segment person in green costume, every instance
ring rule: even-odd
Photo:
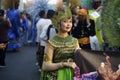
[[[77,67],[77,66],[74,61],[73,58],[74,58],[74,54],[77,49],[80,49],[78,42],[79,41],[75,38],[74,38],[67,33],[71,30],[72,26],[72,17],[70,12],[68,11],[70,11],[68,7],[67,6],[65,11],[66,11],[68,12],[58,11],[58,14],[54,17],[53,24],[56,29],[57,27],[58,32],[56,36],[55,36],[51,39],[47,41],[45,48],[44,58],[42,68],[40,80],[73,80],[74,74],[74,68]]]

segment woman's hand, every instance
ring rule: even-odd
[[[63,66],[68,67],[70,67],[74,69],[77,65],[76,66],[75,62],[63,62]]]
[[[0,45],[0,49],[4,49],[6,46],[6,44],[2,43]]]

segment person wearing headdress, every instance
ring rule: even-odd
[[[58,30],[58,31],[57,35],[52,38],[46,42],[44,57],[42,68],[41,75],[40,79],[43,80],[73,80],[74,74],[74,70],[76,66],[75,62],[73,61],[74,53],[79,47],[78,40],[75,38],[69,35],[68,32],[71,30],[72,26],[72,16],[68,6],[67,5],[64,13],[64,10],[58,10],[58,12],[55,16],[54,15],[52,19],[54,27]]]
[[[73,37],[77,38],[79,42],[80,47],[83,49],[91,49],[90,42],[90,38],[89,40],[90,35],[94,35],[95,34],[95,30],[92,30],[95,26],[95,22],[93,20],[89,19],[87,10],[85,9],[80,9],[80,11],[79,9],[77,13],[78,15],[78,22],[76,27],[74,28],[73,32],[72,36],[73,34]],[[91,28],[92,26],[93,28]]]

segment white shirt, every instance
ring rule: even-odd
[[[42,30],[44,26],[52,23],[51,20],[42,18],[40,18],[36,25],[37,31],[37,37],[36,41],[39,42],[41,42],[40,38],[40,34],[41,34],[43,30]]]
[[[49,26],[50,25],[52,24],[46,24],[42,30],[42,32],[40,36],[41,44],[41,46],[45,46],[46,44],[47,39],[48,37],[46,33],[47,33],[47,30]],[[50,30],[49,39],[53,38],[56,34],[56,32],[55,28],[51,28]],[[50,19],[49,18],[49,20],[50,20]]]

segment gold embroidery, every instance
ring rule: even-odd
[[[47,54],[45,52],[44,56],[44,60],[45,62],[50,61],[51,61],[51,60]]]
[[[78,39],[78,40],[80,44],[85,44],[83,45],[88,44],[90,43],[90,42],[88,37],[86,37],[82,38]]]
[[[53,49],[56,48],[48,42],[46,42],[46,45]]]

